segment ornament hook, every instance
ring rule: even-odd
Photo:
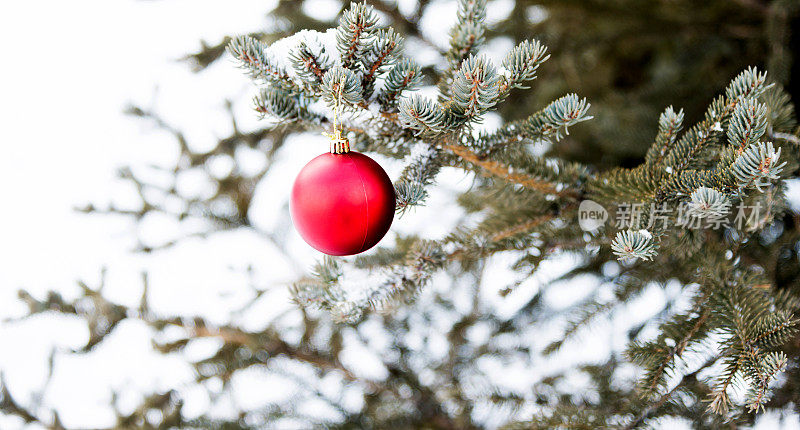
[[[335,100],[333,116],[332,133],[322,133],[330,139],[331,139],[330,148],[330,153],[335,154],[344,154],[350,152],[350,147],[349,142],[346,137],[342,135],[342,130],[338,123],[338,117],[340,106],[342,87],[340,84],[337,90],[337,96]]]

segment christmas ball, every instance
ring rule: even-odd
[[[356,254],[367,250],[379,242],[387,232],[393,220],[395,205],[394,188],[389,178],[380,165],[364,154],[350,151],[342,154],[325,153],[311,160],[301,171],[294,182],[290,203],[291,216],[295,227],[306,242],[317,250],[329,255],[340,256]]]

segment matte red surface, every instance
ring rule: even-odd
[[[293,186],[290,206],[293,223],[305,241],[314,248],[326,254],[338,256],[357,254],[371,248],[381,240],[388,230],[393,220],[395,205],[394,187],[382,167],[366,155],[352,151],[345,154],[325,153],[311,160],[299,173]]]

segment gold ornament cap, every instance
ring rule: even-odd
[[[344,154],[350,152],[350,145],[348,139],[342,135],[342,131],[339,127],[335,126],[332,134],[324,133],[324,135],[331,139],[330,148],[330,153],[335,154]]]

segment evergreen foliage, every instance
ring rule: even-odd
[[[685,113],[669,106],[659,118],[656,139],[639,167],[594,173],[583,170],[577,184],[569,169],[525,153],[524,143],[558,142],[575,123],[590,119],[588,102],[572,93],[556,100],[542,110],[521,121],[508,123],[495,132],[472,135],[472,126],[512,88],[523,89],[546,59],[546,48],[537,41],[524,41],[505,56],[502,73],[486,58],[475,53],[484,39],[485,2],[461,1],[447,56],[449,66],[440,82],[441,95],[437,102],[415,94],[400,99],[394,107],[384,97],[382,108],[400,111],[397,121],[382,116],[379,121],[394,121],[383,127],[401,127],[404,141],[427,147],[427,156],[409,160],[407,172],[397,186],[399,213],[425,201],[425,191],[438,169],[447,162],[483,175],[509,187],[521,185],[530,192],[553,196],[565,207],[580,194],[605,203],[635,202],[646,207],[663,207],[667,204],[687,203],[687,217],[697,220],[722,218],[729,213],[732,202],[741,202],[753,192],[762,193],[779,181],[786,163],[781,161],[781,149],[763,141],[768,127],[768,106],[759,99],[772,87],[765,73],[751,67],[734,78],[721,97],[716,98],[707,109],[704,119],[681,135]],[[771,302],[739,280],[732,288],[725,275],[712,281],[725,286],[705,293],[703,316],[680,316],[664,325],[660,341],[633,345],[628,355],[646,369],[645,392],[653,392],[665,385],[665,378],[681,354],[660,345],[668,340],[683,349],[697,337],[717,332],[727,333],[729,340],[722,343],[720,360],[726,364],[709,409],[725,415],[730,404],[726,388],[735,377],[745,378],[751,386],[748,407],[754,411],[764,406],[770,383],[785,366],[785,355],[768,351],[790,338],[796,323],[789,313],[765,313]],[[525,242],[495,246],[521,233],[530,234],[549,223],[544,222],[486,236],[481,230],[457,233],[439,242],[419,242],[384,274],[384,280],[368,288],[361,297],[353,297],[341,283],[340,262],[327,258],[318,272],[337,276],[321,276],[318,282],[303,281],[292,290],[298,303],[331,310],[339,321],[358,321],[366,309],[385,309],[401,298],[413,297],[446,262],[463,258],[479,260],[501,250],[530,248]],[[376,28],[377,19],[369,6],[354,4],[344,14],[336,33],[342,64],[354,71],[336,67],[324,75],[322,92],[329,102],[335,98],[367,110],[372,85],[360,85],[361,80],[372,80],[383,71],[379,64],[401,42],[394,32]],[[663,246],[683,234],[663,220],[659,225],[651,212],[633,219],[611,240],[610,249],[621,259],[654,260]],[[395,94],[405,79],[387,79],[388,93]],[[374,52],[359,66],[352,60],[371,46]],[[264,54],[252,52],[239,57],[260,59]],[[577,194],[564,195],[563,187],[572,187]],[[780,341],[765,342],[764,336],[774,337]]]
[[[302,318],[272,321],[261,330],[193,318],[156,315],[148,308],[146,288],[139,308],[119,305],[85,284],[78,298],[20,296],[32,315],[54,311],[84,319],[91,335],[83,351],[91,351],[125,319],[139,319],[159,334],[177,328],[185,337],[154,345],[163,354],[181,351],[195,338],[216,337],[224,344],[214,355],[193,363],[200,382],[215,377],[227,382],[236,372],[258,365],[297,381],[305,390],[295,398],[230,419],[207,416],[186,420],[176,392],[156,394],[131,414],[118,413],[119,427],[263,428],[284,417],[328,428],[645,428],[675,417],[701,429],[751,425],[763,409],[785,410],[800,405],[800,383],[798,217],[785,199],[787,180],[797,178],[800,140],[790,95],[783,91],[789,52],[782,37],[796,8],[791,2],[772,1],[765,12],[760,2],[599,2],[516,2],[510,15],[492,27],[486,23],[487,1],[460,0],[447,46],[438,49],[419,32],[418,23],[429,2],[420,2],[410,15],[383,1],[345,5],[337,24],[300,16],[295,2],[280,2],[274,14],[287,18],[285,29],[225,41],[232,56],[258,84],[255,111],[273,121],[261,131],[235,131],[208,154],[193,152],[183,135],[150,111],[132,108],[132,112],[172,132],[182,151],[176,169],[202,169],[211,155],[232,155],[237,148],[257,149],[267,154],[267,167],[253,174],[235,170],[208,199],[185,199],[172,188],[145,183],[129,170],[122,176],[143,191],[141,210],[87,207],[86,211],[120,213],[139,219],[164,210],[156,198],[178,197],[187,204],[177,218],[211,220],[217,229],[256,229],[247,216],[255,184],[266,174],[289,134],[305,130],[328,131],[338,101],[347,112],[338,119],[355,149],[402,160],[404,168],[395,184],[399,219],[427,204],[443,168],[462,172],[474,181],[456,200],[465,213],[452,232],[434,240],[405,236],[354,259],[322,258],[308,276],[290,286]],[[680,291],[662,309],[627,328],[628,346],[592,363],[530,372],[546,360],[565,361],[592,325],[615,320],[656,292],[675,290]],[[306,27],[319,30],[335,25],[336,52],[326,52],[314,38],[301,39],[287,59],[275,59],[268,43]],[[339,357],[353,338],[375,351],[387,373],[383,379],[362,376]],[[362,406],[345,408],[342,397],[292,373],[286,362],[308,367],[317,379],[335,379],[361,392]],[[566,282],[594,283],[599,287],[562,310],[547,304],[546,295]],[[592,200],[610,211],[610,220],[595,231],[583,231],[577,222],[583,200]],[[503,296],[530,295],[518,309],[501,314],[486,297],[486,285]],[[0,409],[30,422],[44,421],[5,391],[0,391]],[[522,379],[541,374],[524,390],[512,390],[488,374],[491,365]],[[495,65],[485,54],[488,41],[510,35],[516,45]],[[428,65],[402,49],[411,42],[439,50],[443,61]],[[559,258],[573,259],[573,267],[555,280],[541,280],[539,269]],[[484,276],[488,265],[507,261],[516,279],[506,286]],[[309,417],[298,404],[309,399],[331,406],[337,419]],[[519,39],[531,34],[528,16],[547,13],[540,27],[542,41]],[[203,66],[220,55],[222,44],[192,57]],[[481,120],[494,110],[504,119],[496,129],[482,129]],[[644,211],[615,227],[614,220],[636,206]],[[769,73],[740,62],[762,63],[765,52],[770,50]],[[278,247],[285,243],[280,232],[261,232]],[[429,98],[414,91],[435,86],[439,97]],[[389,334],[383,342],[368,339],[377,329]],[[639,65],[650,54],[658,69]],[[385,16],[397,30],[379,26]],[[575,389],[576,374],[588,381]],[[533,281],[538,289],[518,292]],[[715,222],[718,228],[689,228]]]

